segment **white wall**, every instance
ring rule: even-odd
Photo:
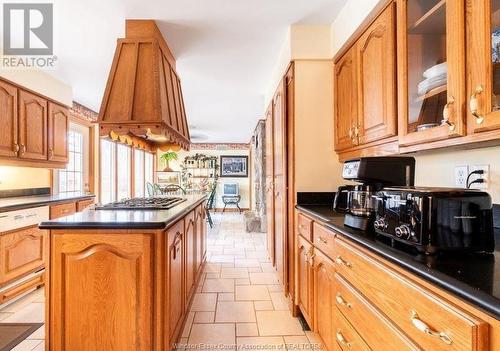
[[[239,183],[239,190],[241,197],[240,207],[243,209],[246,208],[250,208],[250,176],[251,172],[249,168],[249,177],[243,178],[227,178],[223,177],[219,178],[216,196],[216,208],[222,208],[224,205],[222,201],[222,183]],[[178,152],[179,160],[175,162],[171,162],[170,167],[176,171],[180,171],[181,167],[180,165],[187,155],[193,155],[197,153],[209,156],[215,156],[219,157],[222,155],[235,155],[249,156],[249,150],[230,149],[226,150],[192,150],[188,152],[182,150]],[[159,163],[158,170],[162,169],[163,165]],[[161,152],[157,155],[160,156]],[[249,166],[250,168],[250,161]]]

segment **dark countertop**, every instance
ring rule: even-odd
[[[390,242],[386,239],[377,239],[373,234],[347,227],[343,224],[344,216],[333,211],[330,205],[296,205],[296,208],[324,222],[326,226],[332,229],[372,252],[448,292],[464,300],[500,321],[500,229],[495,229],[496,249],[493,254],[463,254],[430,256],[420,255],[415,252],[398,250],[390,246]]]
[[[76,193],[67,193],[55,195],[47,195],[25,196],[5,198],[0,198],[0,212],[4,212],[23,209],[31,208],[61,202],[76,200],[86,199],[95,197],[95,195],[90,193],[83,193],[80,192]]]
[[[43,222],[38,226],[42,229],[49,229],[53,230],[60,229],[154,229],[163,229],[184,216],[206,199],[206,195],[188,195],[185,201],[168,210],[148,210],[144,211],[138,210],[100,210],[90,209],[65,217]]]

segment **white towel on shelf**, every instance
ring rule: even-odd
[[[424,78],[428,79],[436,77],[441,76],[444,74],[447,74],[448,66],[447,67],[447,62],[442,62],[444,63],[438,64],[436,65],[431,67],[425,71],[423,73]]]
[[[446,84],[447,82],[447,75],[446,73],[442,74],[442,75],[431,78],[426,79],[419,83],[418,86],[418,95],[423,95],[427,93],[429,91],[435,88]]]

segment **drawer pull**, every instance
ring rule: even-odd
[[[317,241],[320,243],[326,244],[324,245],[328,244],[328,241],[324,239],[320,236],[317,238]]]
[[[425,322],[420,319],[416,311],[411,311],[410,319],[415,328],[424,333],[431,336],[438,337],[445,343],[449,345],[453,344],[452,343],[452,340],[446,333],[442,332],[438,332],[431,329]]]
[[[342,333],[341,334],[341,330],[337,330],[336,334],[336,338],[339,343],[344,346],[345,346],[350,349],[352,346],[352,344],[346,340]]]
[[[335,262],[340,265],[344,265],[349,268],[352,268],[352,264],[349,262],[345,260],[340,256],[340,255],[336,257]]]
[[[336,298],[337,303],[348,308],[352,308],[352,304],[348,302],[344,299],[340,293],[337,293]]]

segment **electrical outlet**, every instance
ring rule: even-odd
[[[483,178],[483,183],[478,183],[470,185],[470,189],[488,189],[489,187],[489,165],[475,165],[469,167],[469,172],[472,172],[478,170],[483,170],[484,173],[481,175],[477,174],[471,175],[469,182],[469,184],[473,182],[475,180]]]
[[[469,173],[469,168],[466,164],[465,166],[456,166],[455,169],[455,186],[459,188],[466,188],[466,180]]]

